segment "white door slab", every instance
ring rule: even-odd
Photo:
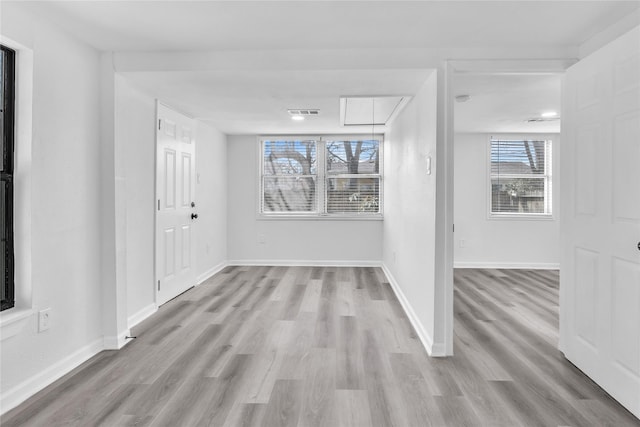
[[[156,276],[157,293],[156,301],[159,306],[195,285],[195,274],[193,266],[194,253],[193,224],[198,219],[191,216],[195,213],[194,203],[195,157],[194,123],[192,119],[170,109],[162,104],[158,104],[156,167]]]
[[[562,257],[561,262],[560,347],[567,358],[634,414],[640,418],[640,92],[640,26],[568,69],[564,83],[561,148],[561,229]]]

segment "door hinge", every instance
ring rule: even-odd
[[[455,224],[453,224],[452,227],[452,231],[455,232]]]
[[[160,209],[160,199],[158,199],[157,202],[157,208],[159,212]]]
[[[162,129],[161,128],[161,119],[158,119],[158,130]]]
[[[161,288],[160,281],[161,280],[158,280],[158,290],[159,292]]]

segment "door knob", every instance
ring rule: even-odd
[[[196,214],[192,213],[191,215],[191,219],[196,219],[198,218],[198,214]]]
[[[640,242],[639,241],[637,246],[639,251],[640,249]]]

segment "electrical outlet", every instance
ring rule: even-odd
[[[259,234],[258,237],[258,243],[263,244],[267,243],[266,242],[266,238],[265,234]]]
[[[461,248],[465,248],[466,246],[466,241],[462,239],[460,240],[459,241],[459,247]]]
[[[46,308],[48,309],[41,310],[39,311],[38,322],[38,331],[41,332],[45,331],[49,329],[51,325],[51,308]]]

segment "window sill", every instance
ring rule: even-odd
[[[18,334],[24,327],[27,324],[34,312],[34,309],[19,309],[13,308],[0,313],[0,342]]]
[[[306,221],[383,221],[383,214],[369,215],[303,215],[305,214],[297,215],[278,214],[274,215],[257,214],[257,220],[276,221],[289,221],[293,220],[295,221],[299,220]]]
[[[553,214],[489,214],[488,217],[489,220],[516,220],[531,221],[551,221],[555,219]]]

